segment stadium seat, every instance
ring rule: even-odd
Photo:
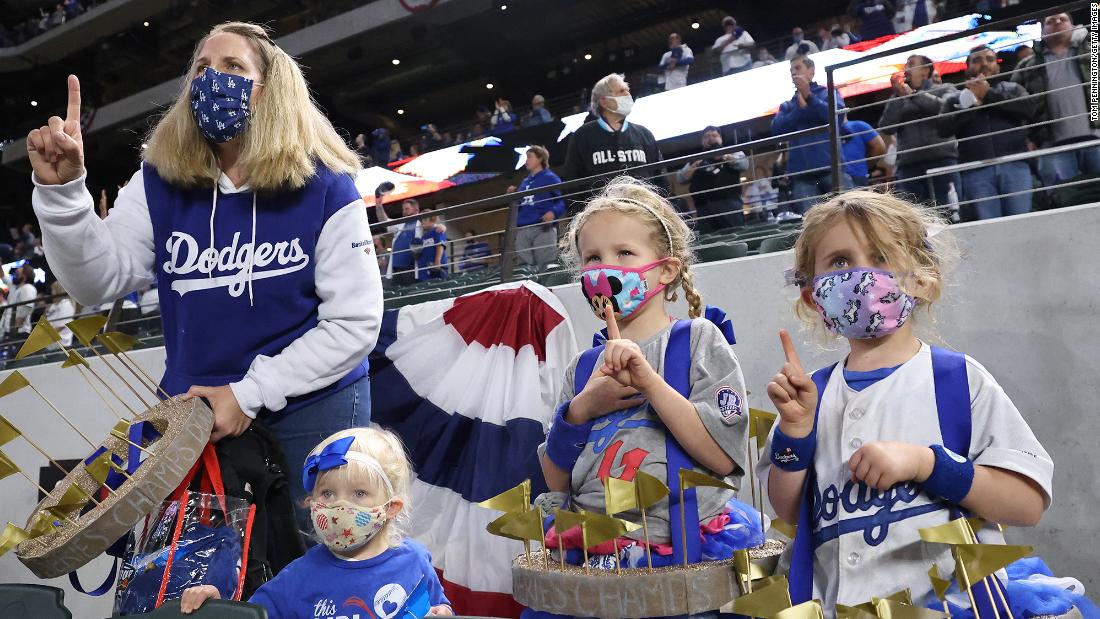
[[[697,250],[697,256],[701,262],[708,262],[742,257],[748,254],[749,247],[746,243],[740,242],[731,242],[733,243],[720,244],[703,247]]]
[[[798,237],[798,234],[787,234],[782,236],[776,236],[765,238],[760,244],[758,253],[763,254],[787,250],[793,247]]]
[[[569,270],[559,270],[561,271],[550,273],[544,273],[539,278],[539,283],[546,287],[550,287],[562,285],[570,283],[574,280],[573,275]]]
[[[268,613],[264,607],[253,604],[223,600],[209,600],[204,603],[201,608],[190,614],[183,614],[180,610],[179,600],[167,601],[158,609],[149,613],[134,615],[126,615],[130,618],[161,619],[267,619]],[[117,619],[123,615],[115,615],[110,619]]]
[[[64,591],[55,587],[32,584],[0,584],[0,617],[8,618],[43,619],[72,619],[72,614],[64,605]]]

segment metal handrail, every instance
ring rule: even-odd
[[[868,54],[825,67],[827,78],[827,104],[830,111],[828,129],[832,159],[832,178],[834,186],[839,186],[843,163],[840,152],[839,115],[836,109],[836,95],[835,71],[841,69],[886,57],[950,42],[968,36],[1002,28],[1009,25],[1014,27],[1020,23],[1039,19],[1047,15],[1077,10],[1085,7],[1089,4],[1084,0],[1075,1],[1044,8],[1017,16],[989,22],[968,30],[950,34],[926,41],[919,41],[902,46]]]

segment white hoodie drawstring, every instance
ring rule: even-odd
[[[209,247],[212,252],[215,248],[214,225],[217,205],[218,189],[218,183],[215,181],[213,192],[212,209],[209,222],[210,241],[210,245]],[[212,277],[213,271],[212,267],[208,273],[208,277]]]

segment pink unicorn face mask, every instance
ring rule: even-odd
[[[664,290],[665,285],[661,284],[650,290],[644,276],[646,272],[663,264],[666,258],[638,267],[624,267],[601,264],[585,267],[580,274],[582,292],[598,318],[603,319],[603,309],[610,302],[617,319],[622,319],[632,314],[652,298]]]
[[[826,327],[835,333],[847,339],[859,339],[878,338],[894,333],[905,323],[911,314],[915,304],[914,298],[902,291],[894,274],[884,270],[863,268],[862,267],[824,273],[813,279],[813,299]]]

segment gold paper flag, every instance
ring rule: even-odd
[[[130,350],[136,345],[137,340],[135,337],[116,331],[101,334],[97,339],[113,354],[120,354]]]
[[[767,577],[768,574],[763,567],[752,562],[747,549],[743,549],[734,551],[734,564],[735,572],[745,579],[754,581],[758,579]]]
[[[0,445],[3,445],[21,436],[21,432],[4,417],[0,415]]]
[[[7,455],[0,451],[0,479],[2,479],[19,472],[20,469]]]
[[[2,382],[0,382],[0,397],[6,396],[30,385],[23,375],[16,369]]]
[[[85,471],[99,484],[104,484],[106,480],[109,470],[114,467],[111,459],[113,454],[109,451],[105,451],[91,463],[85,465]]]
[[[91,496],[82,489],[77,484],[73,483],[57,503],[56,508],[61,509],[80,509],[91,500]]]
[[[535,510],[529,511],[520,511],[510,512],[504,516],[511,516],[502,523],[500,529],[501,531],[516,538],[525,540],[542,541],[544,537],[542,522],[539,511]]]
[[[878,615],[874,612],[869,611],[860,606],[847,606],[838,604],[836,607],[836,615],[837,619],[877,619]]]
[[[920,607],[889,599],[885,599],[875,598],[875,606],[879,619],[943,619],[945,615],[941,612]]]
[[[99,315],[91,315],[70,322],[66,325],[81,342],[86,346],[92,346],[92,342],[96,335],[100,332],[107,321],[106,317]]]
[[[610,541],[642,527],[641,526],[624,520],[596,513],[586,512],[583,516],[585,520],[585,527],[587,535],[587,544],[591,547],[606,541]]]
[[[786,576],[780,576],[770,584],[758,583],[757,588],[752,593],[740,596],[733,601],[733,609],[735,613],[751,617],[770,617],[792,606],[789,594],[789,587]]]
[[[524,541],[524,539],[505,532],[502,529],[503,525],[510,520],[510,514],[505,514],[486,525],[486,530],[491,534],[498,536],[520,541]]]
[[[973,586],[998,570],[1017,560],[1027,556],[1033,553],[1033,547],[1020,545],[980,544],[961,544],[955,546],[957,560],[965,565],[967,579]],[[960,586],[964,585],[960,580]]]
[[[565,510],[555,509],[554,514],[554,521],[553,526],[555,531],[559,537],[569,530],[585,523],[584,514],[581,514]]]
[[[906,588],[880,599],[883,599],[912,605],[913,604],[911,592],[910,588]],[[874,601],[879,598],[872,598],[872,606],[875,602]]]
[[[688,469],[680,469],[679,473],[681,485],[684,490],[695,487],[711,487],[722,488],[736,491],[737,488],[721,480],[709,476],[703,473]]]
[[[493,509],[506,512],[516,512],[529,510],[531,481],[528,478],[516,486],[493,497],[484,501],[478,503],[479,506],[489,509]]]
[[[54,510],[56,513],[46,510],[38,512],[28,528],[29,533],[31,538],[39,537],[54,532],[58,525],[54,523],[59,523],[65,519],[60,510]]]
[[[111,435],[124,441],[130,442],[129,441],[130,422],[125,420],[121,420],[115,424],[115,425],[110,432]]]
[[[943,579],[939,577],[939,570],[937,565],[934,562],[928,573],[929,578],[933,587],[936,597],[942,602],[946,600],[946,593],[951,585],[951,579]]]
[[[669,490],[668,486],[657,478],[641,471],[636,471],[634,481],[637,491],[639,506],[642,510],[655,504],[664,498],[669,494]]]
[[[9,521],[1,534],[0,532],[0,557],[14,548],[23,541],[30,538],[30,534],[25,530],[17,526]]]
[[[778,416],[777,414],[759,409],[749,408],[749,418],[750,422],[749,429],[749,438],[758,438],[758,444],[762,444],[768,436]]]
[[[947,523],[933,527],[919,529],[918,532],[921,539],[926,542],[947,544],[952,545],[972,543],[972,533],[969,524],[965,518],[958,518]]]
[[[38,322],[25,341],[16,355],[15,359],[21,359],[34,353],[44,349],[56,342],[60,342],[62,338],[55,328],[43,316]]]
[[[771,520],[771,528],[782,534],[792,540],[794,539],[797,527],[796,527],[777,517]]]
[[[67,360],[64,361],[61,367],[66,368],[79,365],[82,365],[86,367],[90,367],[86,360],[78,353],[74,350],[69,349]]]
[[[613,477],[609,476],[605,480],[605,495],[606,504],[605,511],[610,516],[636,508],[637,504],[634,483]]]
[[[783,610],[773,615],[771,619],[819,619],[824,616],[821,606],[820,600],[812,600]]]

